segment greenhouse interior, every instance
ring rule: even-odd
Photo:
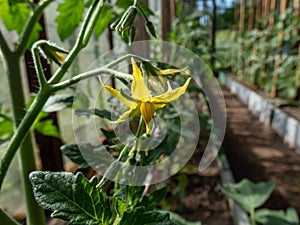
[[[223,225],[300,225],[300,216],[300,0],[0,0],[0,225]]]

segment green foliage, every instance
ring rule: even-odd
[[[297,65],[299,61],[297,44],[299,40],[299,34],[295,31],[299,28],[300,22],[293,15],[293,9],[291,7],[277,17],[275,15],[275,25],[265,28],[270,16],[274,16],[273,12],[267,17],[262,17],[255,29],[246,32],[235,39],[236,44],[234,45],[232,53],[232,67],[238,75],[240,79],[247,83],[265,91],[269,94],[273,86],[277,86],[277,97],[290,99],[294,99],[296,96],[296,84],[295,86]],[[279,67],[275,70],[275,61],[280,59]],[[274,75],[278,75],[278,80],[273,79]],[[284,34],[281,40],[279,33]]]
[[[27,22],[31,15],[31,11],[28,6],[24,1],[12,1],[10,2],[6,0],[0,0],[0,19],[1,19],[3,23],[9,31],[16,31],[18,35],[21,35]],[[31,46],[39,37],[39,32],[42,29],[39,23],[35,23],[32,33],[30,34],[30,38],[28,46]]]
[[[57,31],[59,36],[62,41],[69,37],[75,30],[78,26],[82,20],[82,17],[85,9],[84,0],[65,0],[63,3],[59,4],[58,9],[59,14],[55,21],[56,21],[57,25]]]
[[[286,212],[285,212],[282,210],[277,210],[261,209],[256,211],[255,216],[255,220],[260,223],[262,224],[269,225],[298,225],[299,223],[297,212],[294,208],[288,208]]]
[[[245,211],[249,213],[254,210],[254,209],[259,207],[268,199],[275,187],[275,183],[273,181],[265,182],[261,182],[257,184],[252,183],[252,182],[247,179],[243,179],[241,182],[234,184],[228,184],[228,187],[219,186],[219,187],[224,194],[231,198],[241,206]]]
[[[69,221],[69,224],[77,225],[82,224],[94,225],[99,224],[107,224],[111,218],[112,214],[111,214],[109,201],[105,194],[99,191],[95,186],[97,182],[95,178],[89,181],[86,180],[80,172],[75,176],[70,173],[60,173],[38,172],[34,172],[30,174],[30,180],[34,188],[34,193],[39,204],[45,208],[53,211],[52,217],[59,218]]]
[[[131,211],[125,212],[123,217],[121,221],[117,224],[120,225],[150,225],[154,224],[159,225],[177,225],[171,221],[168,213],[163,213],[156,211],[146,211],[144,207],[138,207]]]
[[[30,16],[30,11],[27,6],[26,3],[19,3],[11,4],[11,6],[7,0],[1,0],[0,3],[0,17],[3,22],[8,30],[11,31],[15,30],[19,35],[21,34],[29,16]]]
[[[100,17],[97,22],[95,29],[95,33],[96,37],[99,37],[105,30],[109,25],[112,19],[112,13],[110,9],[111,8],[106,7],[103,9],[104,13],[103,11],[103,16]]]
[[[80,149],[82,149],[84,151],[93,151],[94,147],[89,143],[82,143],[78,145],[76,144],[70,144],[64,145],[60,148],[63,153],[71,160],[75,163],[79,165],[80,168],[90,168],[90,166],[86,161],[82,154],[81,153]]]
[[[72,94],[55,94],[48,98],[47,102],[46,103],[43,108],[43,111],[46,112],[55,112],[60,111],[73,105],[74,95]]]
[[[264,225],[298,225],[299,221],[297,213],[294,208],[289,208],[286,212],[279,210],[260,209],[256,210],[259,206],[260,207],[267,201],[275,187],[274,181],[262,182],[255,184],[247,179],[244,179],[238,183],[234,184],[228,184],[228,187],[224,187],[219,185],[220,190],[227,196],[232,199],[243,209],[250,214],[250,221],[252,225],[254,225],[258,223]]]

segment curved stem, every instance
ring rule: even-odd
[[[68,80],[52,85],[51,86],[51,87],[53,91],[57,91],[65,88],[79,82],[80,81],[94,76],[98,76],[101,74],[106,74],[111,75],[116,77],[125,79],[132,80],[132,75],[124,73],[110,69],[106,68],[101,68],[97,69],[80,74]]]
[[[39,49],[38,49],[40,44],[42,44],[39,42],[37,42],[33,45],[32,50],[32,54],[34,62],[35,67],[37,74],[39,82],[40,88],[43,88],[47,83],[47,81],[44,75],[42,65],[40,59],[39,53]]]

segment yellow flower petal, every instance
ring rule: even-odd
[[[101,83],[103,87],[104,88],[113,96],[123,103],[129,107],[131,107],[136,103],[133,101],[131,101],[123,96],[119,91],[109,86],[102,84],[104,83],[100,80]]]
[[[163,70],[155,71],[160,75],[167,75],[176,73],[180,73],[182,71],[179,69],[167,69]]]
[[[146,133],[149,134],[151,129],[150,128],[150,123],[153,117],[155,112],[155,108],[153,104],[150,102],[142,102],[140,106],[140,110],[141,114],[146,126]]]
[[[179,98],[186,90],[190,82],[191,78],[189,78],[184,85],[173,90],[171,90],[163,94],[153,97],[152,96],[152,101],[155,106],[155,108],[161,108],[165,106],[166,104]]]
[[[141,103],[139,102],[137,103],[133,103],[135,104],[131,106],[129,110],[125,112],[120,116],[116,122],[122,122],[128,119],[128,118],[132,118],[139,115],[140,113],[140,105]]]
[[[149,90],[143,79],[142,74],[134,59],[132,57],[131,61],[132,60],[133,75],[133,79],[131,89],[131,93],[133,98],[136,99],[142,99],[151,97],[150,91]]]

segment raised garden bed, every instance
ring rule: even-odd
[[[230,76],[226,76],[224,80],[224,85],[242,101],[254,115],[259,117],[259,120],[267,124],[270,124],[280,137],[284,138],[284,142],[288,144],[290,148],[295,148],[300,153],[300,108],[290,107],[287,106],[282,109],[277,107],[273,104],[274,100],[265,96],[258,92],[247,87],[241,83]]]

